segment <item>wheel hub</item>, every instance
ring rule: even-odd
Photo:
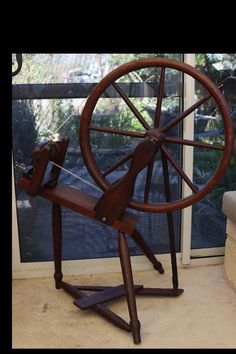
[[[145,134],[145,136],[147,136],[151,141],[160,142],[158,143],[163,143],[165,139],[165,135],[160,129],[156,128],[152,128],[148,130]]]

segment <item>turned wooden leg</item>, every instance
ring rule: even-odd
[[[140,331],[140,323],[138,319],[137,311],[135,294],[133,280],[131,264],[129,252],[127,243],[125,235],[123,232],[119,232],[119,245],[120,259],[122,272],[126,294],[127,301],[130,318],[130,328],[132,332],[133,336],[134,343],[137,344],[141,342]]]
[[[130,233],[130,237],[133,239],[143,252],[144,254],[149,260],[153,265],[154,269],[155,269],[161,274],[165,273],[161,263],[157,260],[154,254],[150,248],[144,240],[136,228],[131,235]]]
[[[172,270],[172,279],[173,287],[174,289],[178,289],[178,273],[177,269],[176,250],[175,242],[174,229],[173,216],[172,212],[167,213],[168,230],[170,247],[171,258]]]
[[[178,273],[177,269],[176,252],[175,238],[174,231],[173,213],[171,212],[167,212],[168,233],[169,237],[170,249],[171,256],[172,272],[172,278],[173,288],[177,290],[178,288]],[[164,188],[166,197],[166,201],[169,202],[171,201],[171,195],[170,186],[169,175],[167,159],[164,153],[163,152],[161,153],[162,157],[163,172],[164,182]]]
[[[61,217],[61,206],[55,203],[53,203],[52,210],[52,225],[53,241],[54,261],[54,265],[55,271],[54,275],[55,283],[56,288],[59,289],[61,288],[61,283],[63,276],[62,272],[61,271],[61,255],[62,248],[61,246],[62,242],[62,238]]]

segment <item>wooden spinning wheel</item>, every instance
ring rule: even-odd
[[[148,195],[152,175],[153,161],[149,164],[145,190],[145,194],[142,201],[130,200],[129,207],[142,211],[153,212],[166,212],[184,208],[198,201],[211,191],[224,173],[231,155],[233,136],[232,120],[225,101],[220,91],[211,80],[198,70],[184,63],[169,59],[159,58],[144,58],[123,65],[114,70],[103,79],[95,88],[89,97],[84,108],[81,119],[80,130],[80,144],[85,163],[90,173],[98,184],[104,191],[112,187],[106,177],[117,168],[129,159],[132,153],[128,154],[118,161],[106,171],[102,173],[94,158],[93,152],[90,142],[90,131],[104,132],[113,134],[126,135],[142,140],[146,137],[160,143],[160,149],[164,160],[168,159],[182,178],[188,185],[193,193],[186,198],[162,203],[152,204],[148,202]],[[186,73],[203,85],[207,92],[207,94],[193,105],[172,119],[169,123],[160,128],[161,118],[161,107],[164,89],[165,79],[165,73],[168,68],[174,69],[182,73]],[[225,140],[225,146],[219,146],[199,141],[190,140],[169,136],[169,132],[172,128],[181,123],[184,119],[188,119],[190,114],[212,97],[214,99],[222,118]],[[159,86],[158,87],[155,117],[153,124],[149,125],[142,115],[124,92],[115,81],[128,73],[140,69],[150,67],[160,67],[161,69]],[[185,145],[202,148],[222,151],[222,156],[213,176],[201,189],[192,183],[181,167],[171,155],[166,147],[166,143],[178,145]],[[143,127],[144,132],[136,131],[124,131],[113,128],[100,127],[94,124],[92,119],[94,110],[99,99],[111,84],[128,106]]]
[[[179,296],[184,291],[178,287],[178,279],[174,231],[172,211],[186,207],[203,198],[217,183],[225,171],[231,154],[233,143],[233,131],[232,124],[225,100],[219,90],[207,77],[188,65],[172,60],[156,58],[149,58],[130,62],[114,70],[99,82],[88,98],[82,114],[80,128],[80,144],[85,163],[91,175],[104,192],[100,198],[93,197],[70,186],[58,183],[58,178],[65,156],[69,140],[65,138],[60,141],[47,143],[39,146],[34,150],[31,156],[31,166],[19,181],[19,185],[31,196],[38,195],[52,201],[52,221],[55,271],[54,276],[57,290],[62,288],[75,298],[74,304],[82,310],[90,308],[118,327],[132,333],[133,339],[136,344],[141,342],[140,329],[136,304],[136,295]],[[88,286],[72,285],[63,281],[61,252],[62,244],[62,231],[61,206],[70,209],[87,217],[109,225],[118,231],[118,245],[122,272],[124,284],[116,286]],[[160,274],[164,274],[164,269],[136,228],[139,217],[125,210],[127,207],[146,212],[166,212],[168,225],[172,272],[173,288],[146,288],[142,285],[134,285],[130,257],[126,237],[126,233],[133,239],[154,267]],[[214,99],[222,118],[225,141],[224,146],[216,146],[209,143],[184,139],[170,136],[169,131],[174,127],[182,122],[188,115],[207,101],[210,97]],[[165,73],[168,68],[174,69],[191,76],[202,84],[208,92],[204,97],[166,124],[161,124],[161,112],[162,100],[164,93]],[[148,123],[129,98],[115,81],[130,72],[139,69],[149,67],[160,67],[160,78],[156,97],[157,99],[155,114],[152,124]],[[190,180],[168,149],[166,144],[195,146],[199,148],[217,150],[222,152],[220,161],[213,175],[207,183],[200,189]],[[94,110],[99,99],[110,85],[114,88],[127,105],[143,128],[143,131],[126,130],[95,125],[92,120]],[[119,159],[103,172],[97,164],[89,135],[93,131],[103,133],[127,136],[140,140],[123,158]],[[149,195],[155,157],[160,151],[161,159],[165,199],[164,203],[150,203]],[[184,199],[172,200],[171,193],[168,160],[183,180],[190,188],[191,194]],[[126,296],[130,319],[129,324],[105,306],[105,302],[123,295]],[[137,200],[133,198],[137,176],[146,168],[147,170],[146,180],[142,200]],[[113,183],[109,182],[107,176],[129,160],[130,162],[127,173]],[[46,176],[47,166],[50,161],[54,165]],[[84,291],[96,292],[89,297]]]

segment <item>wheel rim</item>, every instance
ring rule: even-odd
[[[96,182],[104,191],[110,188],[111,184],[107,180],[100,170],[94,158],[90,142],[90,135],[91,119],[93,112],[98,100],[111,83],[122,97],[122,93],[115,81],[124,75],[132,71],[144,68],[153,67],[161,67],[160,83],[158,91],[156,115],[154,122],[157,130],[151,133],[152,127],[150,127],[139,112],[134,112],[143,126],[146,130],[146,135],[153,139],[155,135],[160,133],[159,127],[161,110],[161,106],[165,73],[165,68],[175,69],[189,75],[202,84],[210,94],[197,102],[198,107],[211,97],[215,100],[221,114],[224,124],[225,144],[223,148],[219,149],[215,147],[207,147],[205,143],[198,142],[194,146],[194,141],[190,141],[181,138],[174,141],[169,138],[165,142],[215,149],[223,151],[221,160],[213,175],[201,190],[194,190],[194,186],[185,174],[181,175],[182,168],[178,172],[192,190],[193,194],[184,198],[166,203],[155,204],[147,202],[142,202],[132,199],[128,206],[137,210],[151,212],[166,212],[184,208],[198,201],[208,194],[216,185],[226,170],[231,154],[233,143],[233,129],[230,114],[226,103],[219,89],[206,76],[189,65],[175,60],[160,58],[145,58],[130,62],[119,67],[114,70],[100,81],[94,89],[88,98],[82,113],[80,125],[80,145],[85,164],[89,172]],[[162,130],[165,135],[174,126],[183,121],[189,114],[194,111],[195,104],[170,121]],[[168,152],[163,143],[161,150],[169,160],[173,166],[175,163]],[[134,132],[136,137],[141,137],[140,133]],[[129,106],[129,100],[127,96],[122,98],[127,101]],[[115,134],[123,134],[118,129]],[[128,160],[129,153],[125,156]],[[179,166],[175,166],[178,170]]]

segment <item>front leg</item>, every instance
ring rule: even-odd
[[[52,224],[53,242],[54,260],[55,274],[54,272],[55,285],[57,289],[61,289],[61,283],[63,276],[62,272],[61,271],[61,263],[62,243],[62,235],[61,214],[61,206],[55,203],[53,203],[52,208]]]
[[[140,328],[140,323],[138,319],[135,292],[133,281],[132,269],[128,247],[125,235],[123,232],[119,232],[119,246],[120,260],[125,289],[126,291],[126,295],[128,307],[130,318],[130,328],[132,332],[133,336],[133,340],[135,344],[141,343]]]

